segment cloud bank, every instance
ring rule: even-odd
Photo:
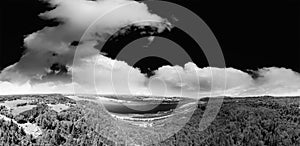
[[[167,88],[170,93],[178,91],[179,89],[183,91],[183,95],[196,97],[197,96],[205,96],[209,95],[216,96],[220,95],[237,96],[260,96],[264,95],[279,96],[287,96],[300,95],[300,74],[289,69],[272,67],[264,68],[254,71],[250,74],[233,68],[217,68],[213,67],[199,68],[193,63],[187,63],[184,67],[176,66],[164,66],[158,69],[153,77],[158,79],[166,84]]]
[[[234,96],[279,95],[300,95],[300,78],[299,74],[289,69],[272,67],[259,69],[251,74],[232,68],[216,68],[212,67],[200,68],[192,62],[186,63],[183,67],[179,66],[163,66],[154,72],[154,76],[147,78],[140,70],[129,65],[126,62],[112,59],[101,54],[99,49],[95,48],[96,45],[104,43],[107,38],[122,27],[133,24],[141,27],[146,26],[156,27],[158,31],[168,28],[168,20],[150,12],[146,4],[139,2],[127,0],[100,0],[96,1],[78,0],[46,0],[54,9],[40,14],[43,19],[52,19],[61,23],[57,26],[53,27],[46,27],[25,37],[24,41],[24,45],[27,49],[20,61],[2,70],[0,76],[0,94],[20,94],[43,93],[64,93],[133,94],[168,96],[186,96],[193,97],[227,95]],[[88,27],[93,24],[92,28]]]

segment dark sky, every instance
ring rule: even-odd
[[[27,0],[25,1],[6,1],[1,4],[0,9],[0,50],[0,69],[2,69],[9,65],[10,65],[18,61],[24,52],[23,41],[26,35],[30,34],[39,30],[40,30],[46,26],[54,26],[58,24],[54,22],[47,20],[47,21],[40,18],[37,15],[41,13],[51,9],[48,4],[42,2],[38,0]]]
[[[170,2],[175,2],[188,8],[199,15],[207,24],[211,29],[217,38],[221,46],[227,66],[243,70],[250,69],[254,69],[273,66],[290,68],[300,73],[300,5],[298,0],[284,0],[280,1],[268,0],[258,0],[246,1],[236,0],[230,1],[211,0],[207,1],[191,0],[178,0]],[[24,48],[22,48],[24,36],[41,29],[46,26],[55,26],[57,23],[40,19],[37,14],[50,9],[44,4],[36,0],[27,0],[25,1],[7,1],[1,4],[0,31],[0,69],[6,68],[5,67],[18,61],[22,55]],[[147,64],[160,64],[157,67],[168,63],[155,57],[153,61],[149,58],[145,61],[139,62],[139,66],[147,67]],[[204,65],[196,64],[200,67],[204,67]]]

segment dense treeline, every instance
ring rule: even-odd
[[[28,104],[46,103],[49,104],[54,104],[63,103],[61,104],[67,103],[76,104],[75,100],[68,98],[60,94],[46,94],[42,95],[9,95],[1,96],[0,94],[0,102],[11,101],[15,100],[20,99],[34,100],[35,101]],[[23,106],[27,104],[25,103],[22,104],[24,105],[20,104],[17,106]]]
[[[19,145],[26,146],[31,144],[36,140],[31,136],[33,135],[26,135],[26,134],[22,128],[19,128],[17,124],[16,124],[11,121],[6,121],[2,119],[0,119],[0,145],[3,146]]]
[[[208,128],[203,131],[199,131],[199,122],[204,111],[206,105],[202,104],[198,104],[199,108],[197,109],[189,122],[186,126],[173,136],[164,141],[159,145],[226,145],[230,146],[235,145],[247,145],[251,146],[255,145],[260,146],[266,145],[271,146],[292,146],[292,145],[296,146],[300,145],[300,119],[299,98],[293,102],[286,101],[290,99],[274,98],[268,98],[264,98],[234,99],[225,99],[221,109],[216,118]]]
[[[86,120],[84,116],[83,110],[75,106],[68,109],[59,113],[53,110],[50,110],[48,106],[44,104],[39,104],[34,109],[23,112],[14,118],[19,123],[26,123],[28,122],[37,124],[42,130],[43,134],[37,138],[33,138],[32,136],[28,135],[20,128],[15,123],[2,120],[0,122],[1,132],[1,136],[5,138],[1,140],[0,145],[64,145],[68,146],[75,145],[103,145],[110,142],[96,132],[92,127],[87,125]]]
[[[199,102],[198,107],[187,124],[178,132],[158,145],[178,145],[182,146],[189,145],[217,145],[240,146],[244,145],[271,146],[279,146],[283,145],[290,146],[296,146],[300,145],[300,98],[283,98],[262,97],[258,98],[225,98],[222,106],[215,120],[211,123],[209,127],[203,131],[199,131],[199,123],[206,108],[206,102]],[[20,145],[24,146],[39,145],[62,145],[66,146],[77,145],[95,146],[102,145],[114,145],[114,143],[102,136],[100,131],[104,129],[108,125],[99,125],[99,120],[105,121],[105,123],[110,121],[107,119],[99,119],[103,113],[98,105],[85,101],[79,101],[75,106],[71,106],[69,109],[58,112],[54,111],[44,102],[38,103],[37,106],[16,116],[11,115],[4,106],[0,106],[0,114],[15,120],[20,124],[29,122],[38,125],[42,130],[43,134],[37,137],[25,133],[23,129],[18,126],[15,122],[0,119],[0,145]],[[62,98],[56,98],[63,102],[70,102]],[[206,101],[209,99],[203,99],[200,101]],[[112,128],[112,134],[112,136],[114,131]]]

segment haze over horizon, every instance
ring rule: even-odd
[[[104,0],[100,1],[74,0],[46,0],[53,9],[42,12],[37,16],[47,20],[54,20],[59,24],[56,26],[46,26],[42,29],[38,29],[25,37],[24,42],[25,51],[23,56],[17,62],[6,67],[1,71],[0,78],[0,95],[57,93],[68,94],[121,94],[171,96],[194,97],[194,98],[206,96],[238,96],[242,97],[267,95],[274,96],[300,96],[300,74],[292,69],[285,67],[267,66],[259,68],[255,70],[251,69],[244,71],[231,67],[225,68],[202,66],[194,62],[185,62],[179,65],[162,65],[152,70],[153,75],[149,76],[145,73],[142,73],[142,69],[126,62],[126,60],[121,60],[114,58],[110,58],[108,54],[103,53],[97,46],[104,43],[118,30],[125,26],[132,25],[138,29],[143,29],[147,26],[154,28],[158,33],[168,30],[172,31],[173,24],[182,19],[180,16],[161,16],[150,9],[148,5],[142,2],[127,0]],[[151,49],[158,45],[168,46],[160,49],[165,49],[170,52],[181,47],[167,42],[157,37],[145,38],[146,47],[139,43],[140,48],[136,47],[130,49]],[[99,21],[94,22],[98,17],[104,15],[108,15]],[[144,20],[149,20],[149,22],[135,23]],[[128,32],[123,32],[124,38]],[[93,28],[89,27],[93,22]]]

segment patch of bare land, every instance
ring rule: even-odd
[[[18,128],[22,128],[26,134],[31,135],[36,138],[40,135],[42,134],[42,130],[35,124],[30,123],[28,122],[29,123],[20,124],[13,119],[0,114],[0,119],[4,119],[3,120],[12,122],[17,125],[20,127]]]
[[[49,107],[59,113],[60,112],[69,108],[70,108],[70,106],[65,104],[47,104]]]
[[[31,100],[30,100],[16,99],[18,100],[6,101],[2,103],[0,103],[0,106],[4,106],[9,110],[10,110],[13,115],[18,115],[18,114],[31,109],[34,107],[36,107],[36,105],[32,105],[33,101]]]

